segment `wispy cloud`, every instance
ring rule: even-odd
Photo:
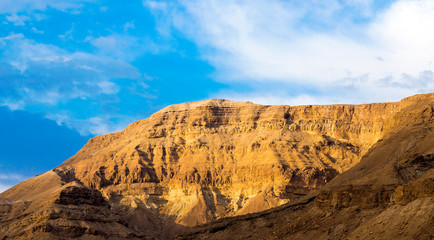
[[[8,189],[22,181],[26,179],[27,178],[19,174],[13,173],[0,173],[0,193],[3,192]]]
[[[72,129],[74,129],[79,132],[83,136],[94,135],[98,135],[105,134],[122,130],[129,124],[138,118],[132,116],[124,115],[113,113],[105,113],[97,116],[93,116],[86,118],[76,118],[72,112],[64,110],[66,111],[60,111],[56,113],[50,113],[46,114],[46,118],[53,120],[59,125],[65,125]]]
[[[76,11],[83,7],[83,3],[95,2],[95,0],[36,0],[38,1],[32,0],[2,0],[0,3],[0,14],[5,13],[15,13],[24,11],[28,12],[38,10],[45,10],[49,7],[62,11]]]
[[[116,84],[110,82],[110,79],[119,78],[125,78],[136,79],[141,77],[139,70],[127,63],[109,58],[97,56],[82,52],[77,52],[71,53],[52,45],[36,43],[23,37],[21,39],[6,43],[4,47],[4,51],[7,61],[2,63],[3,67],[8,70],[0,73],[2,78],[8,79],[9,83],[5,84],[0,87],[0,91],[15,91],[16,100],[22,100],[29,104],[36,102],[52,104],[57,104],[59,101],[76,98],[92,98],[102,94],[115,94],[118,90]]]
[[[117,79],[131,79],[139,80],[143,77],[138,69],[125,61],[116,60],[107,56],[95,55],[82,52],[70,52],[49,44],[43,44],[27,39],[22,35],[10,35],[0,39],[0,47],[3,51],[4,58],[0,63],[0,78],[3,82],[0,86],[0,104],[8,106],[12,109],[25,109],[33,107],[37,108],[65,104],[69,101],[76,99],[85,101],[87,99],[95,101],[106,96],[114,96],[120,91],[120,87],[112,80]],[[90,125],[95,117],[99,117],[102,113],[93,113],[87,116],[88,120],[78,121],[73,117],[65,119],[62,124],[78,129],[84,134],[96,134],[107,133],[94,127],[97,123]],[[52,109],[51,115],[62,112],[62,107]],[[107,132],[113,130],[113,124],[106,128]],[[79,127],[79,123],[84,124]]]
[[[5,185],[0,183],[0,193],[1,193],[7,190],[13,186],[7,185]]]
[[[314,1],[292,2],[275,0],[271,1],[231,1],[227,2],[210,0],[206,1],[180,1],[168,11],[146,4],[151,11],[167,12],[164,18],[172,18],[171,26],[182,32],[200,47],[203,58],[217,68],[215,78],[226,83],[240,82],[244,84],[258,83],[275,85],[279,89],[278,84],[303,84],[307,90],[324,91],[323,99],[332,99],[339,95],[346,95],[345,91],[353,90],[353,94],[348,94],[349,99],[371,94],[371,100],[380,100],[370,92],[394,91],[388,95],[393,99],[401,98],[408,94],[434,90],[432,73],[434,69],[434,46],[434,32],[429,30],[434,27],[434,2],[427,0],[402,0],[381,8],[373,1]],[[302,91],[301,95],[310,94]],[[342,89],[335,93],[334,89]]]
[[[13,15],[7,16],[6,15],[6,20],[12,23],[16,26],[24,26],[26,21],[29,21],[30,19],[30,17],[23,15],[11,14]]]
[[[38,28],[32,27],[31,30],[35,33],[42,34],[46,33],[44,31],[40,30],[36,29]]]
[[[157,54],[164,51],[168,51],[168,47],[163,44],[158,44],[154,42],[150,39],[145,37],[139,37],[123,34],[113,34],[106,36],[102,36],[95,38],[89,37],[85,40],[88,41],[95,47],[96,47],[99,55],[105,56],[126,61],[134,61],[137,57],[142,56],[146,53],[153,54]],[[127,23],[124,27],[127,25],[128,29],[135,25],[132,25]]]
[[[59,38],[65,41],[66,40],[71,40],[73,39],[74,25],[72,25],[72,27],[67,31],[63,34],[58,35]]]
[[[9,40],[20,39],[24,37],[24,35],[20,33],[18,34],[11,34],[4,37],[0,37],[0,43],[5,46],[5,45],[9,43],[5,41]]]
[[[128,31],[130,29],[134,29],[135,27],[134,21],[129,21],[131,22],[128,22],[123,25],[123,29],[124,31]]]
[[[142,2],[145,7],[148,7],[152,9],[153,10],[166,11],[167,9],[167,3],[158,1],[147,0],[143,0]]]
[[[16,180],[20,181],[25,179],[24,177],[18,174],[10,173],[8,174],[0,173],[0,180]]]

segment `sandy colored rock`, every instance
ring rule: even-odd
[[[68,237],[94,238],[150,238],[171,239],[175,233],[186,231],[191,227],[228,217],[263,211],[284,204],[290,204],[325,186],[328,191],[316,196],[314,201],[308,203],[316,207],[308,210],[315,216],[323,216],[327,208],[350,209],[360,205],[367,209],[375,209],[388,204],[391,196],[396,196],[404,203],[419,200],[428,190],[411,185],[410,181],[420,177],[417,172],[426,171],[426,165],[415,166],[415,161],[406,161],[412,156],[432,151],[432,119],[434,94],[425,94],[411,97],[395,103],[382,103],[358,105],[290,106],[267,106],[244,102],[236,102],[218,99],[169,106],[154,114],[150,118],[135,122],[122,131],[93,138],[75,155],[53,170],[25,181],[0,195],[3,200],[0,204],[0,235],[9,238],[26,238],[33,235],[42,238]],[[367,200],[348,199],[348,194],[359,196],[371,195]],[[419,131],[423,126],[425,133],[409,137],[408,132]],[[401,190],[395,188],[399,185],[408,184]],[[374,204],[371,199],[384,199]],[[385,174],[384,178],[376,179],[379,174]],[[374,163],[382,168],[370,168]],[[393,176],[399,170],[401,178]]]
[[[264,212],[226,219],[195,228],[191,231],[178,236],[178,239],[428,239],[432,239],[434,235],[434,168],[434,119],[433,115],[434,101],[429,98],[426,102],[423,95],[401,101],[406,106],[394,116],[394,123],[380,140],[371,147],[356,165],[336,177],[322,188],[294,202]]]

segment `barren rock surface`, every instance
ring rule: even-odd
[[[259,212],[285,204],[282,211],[294,211],[283,217],[276,209],[271,212],[282,219],[300,218],[289,227],[274,228],[280,224],[259,216],[251,221],[234,217],[242,226],[217,230],[200,230],[183,236],[187,238],[230,238],[251,232],[253,238],[260,236],[281,237],[279,231],[306,227],[308,220],[323,226],[321,219],[330,219],[328,209],[339,209],[336,215],[344,225],[333,225],[333,233],[325,236],[350,236],[345,216],[353,214],[357,216],[384,219],[374,209],[387,207],[391,198],[396,199],[396,206],[380,213],[386,216],[416,214],[411,209],[432,209],[432,177],[427,175],[432,166],[433,142],[433,116],[434,94],[425,94],[411,97],[395,103],[382,103],[358,105],[291,106],[268,106],[217,99],[169,106],[154,114],[150,118],[135,122],[122,131],[93,138],[75,155],[53,170],[25,181],[0,195],[0,237],[48,239],[66,237],[97,239],[153,238],[168,239],[193,227],[227,217]],[[357,228],[350,233],[362,236],[372,226],[354,219]],[[315,232],[299,232],[294,235],[303,239],[316,236]],[[264,228],[277,232],[253,233]],[[362,213],[352,213],[357,207],[367,210]],[[305,202],[298,206],[297,201]]]

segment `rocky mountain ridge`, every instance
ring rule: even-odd
[[[434,100],[419,98],[414,103],[407,106],[394,117],[396,124],[362,157],[360,162],[335,178],[321,189],[311,192],[306,196],[296,201],[274,209],[259,213],[223,219],[216,222],[195,228],[191,231],[178,237],[178,239],[433,239],[434,235]]]
[[[90,140],[82,150],[53,170],[25,181],[0,195],[0,213],[0,236],[7,238],[27,238],[31,236],[41,238],[66,237],[99,238],[154,238],[167,239],[194,226],[215,221],[222,218],[258,212],[292,202],[326,185],[332,186],[336,176],[357,164],[362,157],[372,154],[372,148],[381,143],[384,139],[421,120],[423,125],[432,120],[432,114],[434,94],[425,94],[411,97],[395,103],[383,103],[356,105],[290,106],[269,106],[218,99],[169,106],[154,114],[150,118],[132,123],[123,131],[96,137]],[[424,118],[414,117],[414,111],[422,111]]]

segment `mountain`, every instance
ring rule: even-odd
[[[290,106],[268,106],[217,99],[169,106],[154,114],[150,118],[135,122],[122,131],[93,138],[75,155],[53,170],[27,180],[0,194],[0,237],[22,239],[34,238],[47,239],[80,237],[84,239],[172,239],[176,233],[183,233],[179,238],[261,238],[289,236],[313,238],[328,226],[341,229],[343,236],[370,228],[369,224],[360,220],[376,217],[390,209],[390,217],[403,212],[410,215],[425,211],[432,212],[432,174],[434,94],[423,94],[404,99],[399,102],[356,105]],[[416,201],[423,201],[414,208],[407,208]],[[345,226],[353,221],[353,230]],[[338,220],[346,224],[337,228]],[[318,231],[308,230],[317,225]],[[433,215],[425,215],[431,221]]]
[[[224,219],[218,222],[199,227],[179,237],[178,239],[434,239],[434,117],[433,119],[434,99],[432,94],[412,97],[401,101],[401,109],[394,117],[394,123],[384,136],[375,143],[367,153],[363,155],[360,162],[334,179],[320,190],[313,192],[296,202],[287,204],[281,207],[264,212],[233,218]]]

